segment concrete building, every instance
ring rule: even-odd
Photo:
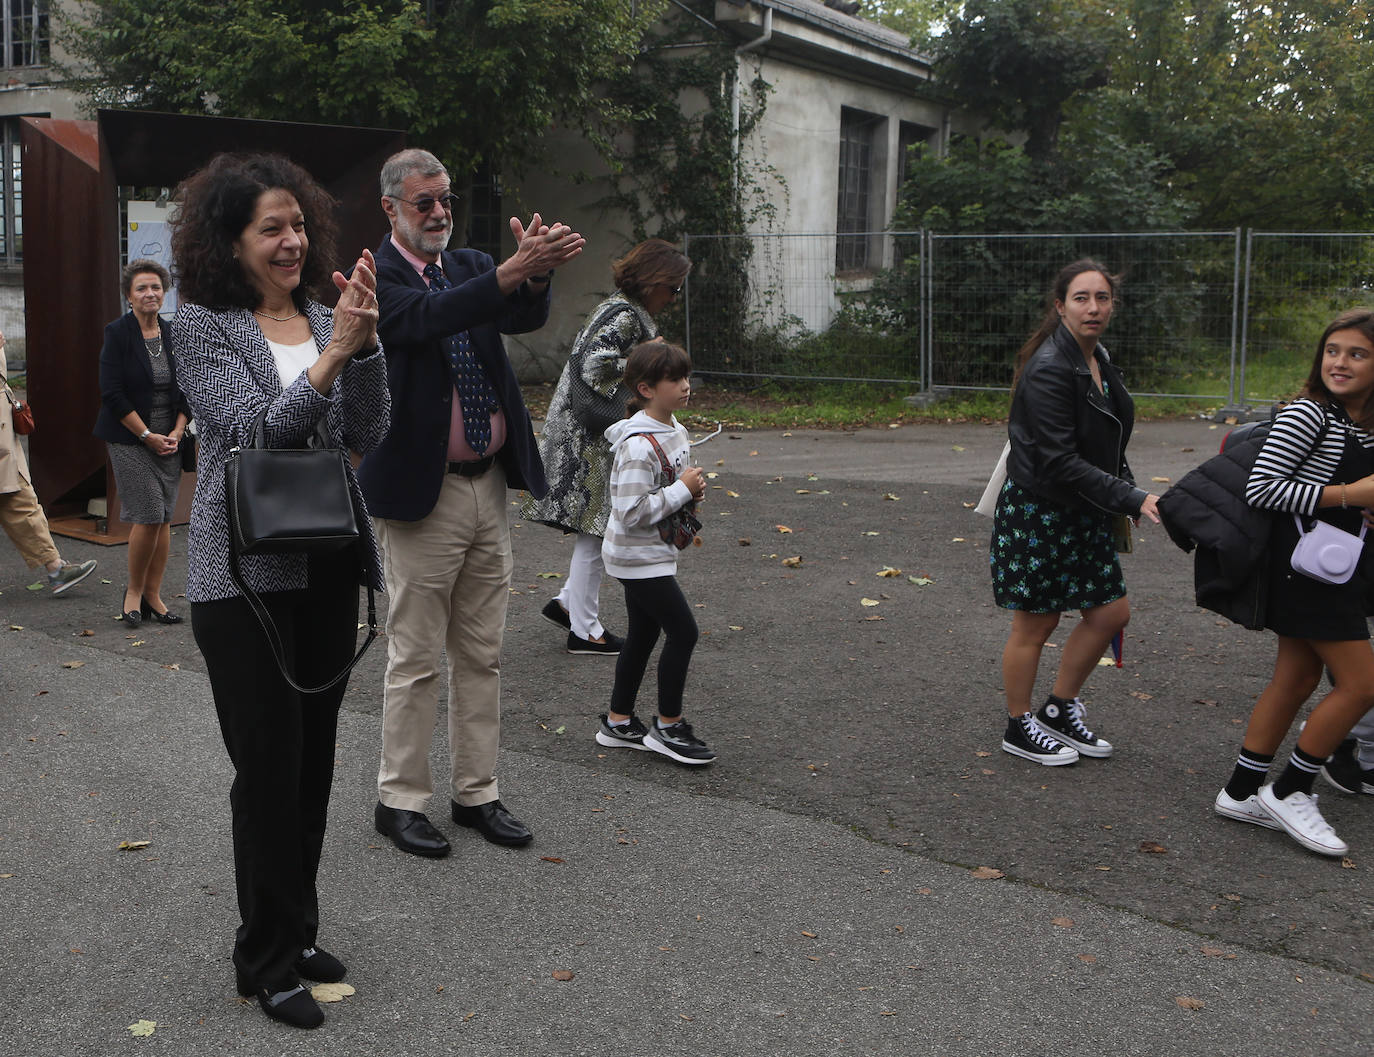
[[[739,143],[741,167],[760,173],[774,213],[756,240],[750,265],[752,286],[769,290],[768,305],[759,309],[759,321],[819,331],[831,323],[843,295],[862,291],[876,270],[893,264],[893,241],[878,234],[890,227],[906,167],[907,147],[923,143],[942,153],[953,134],[979,134],[981,122],[941,100],[932,83],[930,60],[912,48],[906,35],[814,0],[715,0],[712,20],[700,19],[702,38],[726,39],[734,48],[737,86],[762,78],[771,88],[762,118]],[[585,315],[610,288],[609,261],[631,245],[627,217],[605,213],[597,205],[609,190],[605,179],[572,185],[559,175],[529,177],[509,189],[505,205],[513,212],[532,207],[551,212],[589,237],[585,258],[559,275],[551,322],[539,332],[507,342],[526,376],[555,377]],[[586,144],[568,137],[556,150],[563,170],[606,171]]]

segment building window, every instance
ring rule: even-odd
[[[6,68],[41,66],[49,61],[49,28],[48,3],[44,0],[0,0],[3,5],[3,30],[4,64]]]
[[[0,266],[18,264],[22,259],[22,167],[18,118],[0,121]]]
[[[872,228],[871,214],[876,135],[884,119],[864,112],[843,108],[841,112],[837,222],[836,269],[841,273],[867,270],[869,266],[869,239],[867,234]]]
[[[468,207],[466,247],[485,252],[497,260],[501,259],[502,234],[510,229],[502,211],[502,189],[500,177],[492,171],[489,165],[483,163],[474,175],[469,195]]]
[[[909,175],[911,158],[911,149],[917,145],[929,143],[931,138],[939,130],[910,122],[903,121],[899,125],[898,187],[904,185]]]

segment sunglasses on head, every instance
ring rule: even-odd
[[[450,192],[438,197],[428,196],[423,196],[416,200],[412,201],[393,195],[389,197],[410,205],[422,214],[429,214],[433,209],[437,201],[446,212],[451,211],[455,204],[461,197]]]

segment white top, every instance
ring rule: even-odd
[[[292,345],[284,344],[266,339],[279,373],[283,390],[287,388],[318,359],[319,351],[313,337],[304,342]]]

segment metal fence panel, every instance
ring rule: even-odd
[[[866,240],[871,270],[837,270],[838,236],[831,234],[688,236],[683,248],[693,262],[686,298],[686,342],[696,370],[713,374],[818,380],[891,381],[920,385],[920,282],[922,242],[920,233],[845,233],[846,248],[856,239]]]
[[[1353,307],[1374,307],[1374,233],[1286,233],[1251,231],[1248,238],[1244,275],[1244,309],[1237,383],[1242,403],[1266,403],[1293,395],[1307,376],[1321,331],[1338,313]]]
[[[1211,399],[1233,408],[1292,396],[1310,367],[1310,348],[1327,322],[1345,308],[1374,305],[1374,233],[1235,232],[950,235],[924,232],[771,235],[691,235],[683,246],[694,262],[684,303],[687,344],[698,370],[711,374],[788,379],[895,382],[926,390],[936,387],[995,391],[1010,388],[1016,351],[1039,321],[1048,284],[1063,263],[1091,256],[1123,279],[1120,299],[1105,342],[1136,394]]]
[[[928,304],[931,336],[931,385],[950,388],[1007,389],[1011,385],[1016,350],[1036,328],[1046,308],[1045,295],[1053,277],[1063,265],[1083,257],[1095,258],[1122,280],[1117,307],[1104,341],[1134,392],[1144,395],[1185,395],[1228,399],[1237,293],[1235,279],[1239,231],[1140,234],[930,235]]]

